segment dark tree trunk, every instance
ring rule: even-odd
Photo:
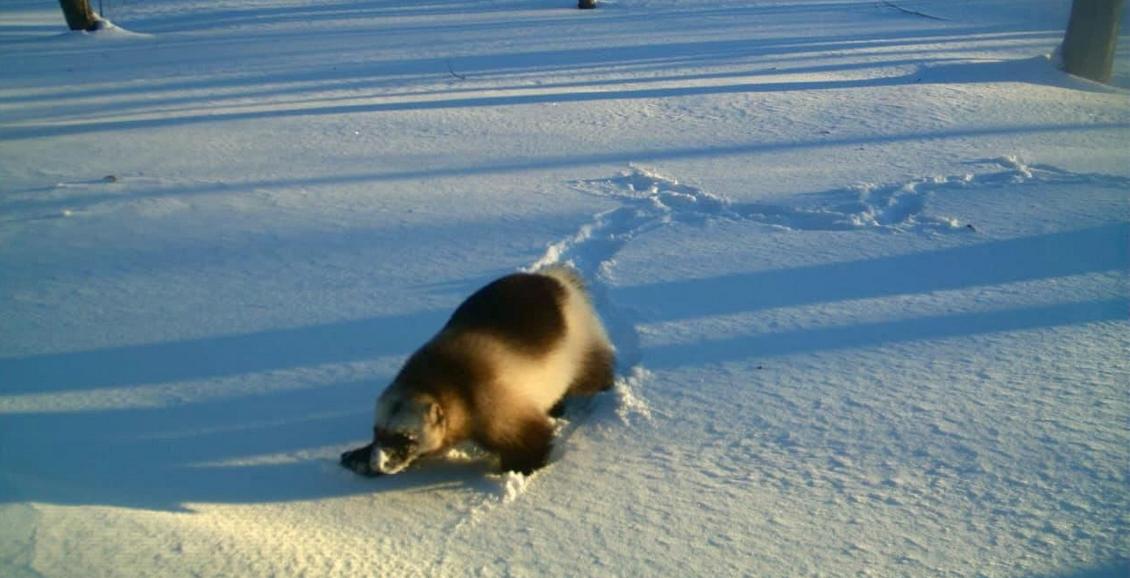
[[[596,8],[596,0],[579,0],[578,5],[578,9],[592,9]]]
[[[59,0],[60,4],[68,25],[71,30],[95,30],[99,28],[99,20],[95,15],[89,4],[89,0]]]
[[[1068,73],[1101,82],[1106,82],[1110,79],[1124,0],[1074,0],[1062,47],[1062,55],[1065,69]]]

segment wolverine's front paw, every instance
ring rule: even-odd
[[[340,464],[344,467],[362,476],[373,477],[380,475],[380,472],[373,470],[370,466],[370,457],[372,449],[372,443],[370,445],[345,452],[341,455]]]

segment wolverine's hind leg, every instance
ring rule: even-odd
[[[613,350],[606,346],[594,346],[587,351],[577,376],[569,387],[569,394],[584,395],[592,395],[609,389],[613,386],[614,376],[615,356]]]
[[[495,432],[491,439],[483,440],[483,445],[498,453],[501,459],[501,471],[512,471],[528,474],[546,465],[552,448],[553,427],[545,415],[537,412],[530,412],[517,423],[513,423],[507,432]]]
[[[563,397],[555,403],[547,412],[550,417],[555,418],[560,418],[564,415],[566,407],[566,399],[567,398]]]

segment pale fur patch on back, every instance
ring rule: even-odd
[[[583,294],[586,290],[586,284],[578,271],[574,268],[570,266],[561,264],[554,264],[537,269],[532,273],[551,277],[563,283],[570,291],[577,290]]]
[[[546,354],[535,357],[523,355],[497,342],[486,349],[498,383],[491,387],[488,395],[506,398],[490,400],[495,404],[526,406],[544,414],[563,397],[583,366],[586,354],[594,345],[611,348],[604,330],[572,271],[561,268],[555,268],[539,273],[555,278],[566,288],[565,297],[561,305],[566,327],[564,339]]]
[[[603,325],[595,311],[586,288],[585,282],[576,269],[563,265],[552,265],[536,272],[548,276],[559,281],[565,286],[567,297],[564,307],[565,316],[571,332],[574,328],[578,334],[585,337],[588,344],[600,346],[612,350],[613,348]]]

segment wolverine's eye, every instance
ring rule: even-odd
[[[417,444],[417,438],[415,434],[401,432],[389,431],[377,428],[375,437],[379,444],[386,447],[402,447],[413,446]]]

